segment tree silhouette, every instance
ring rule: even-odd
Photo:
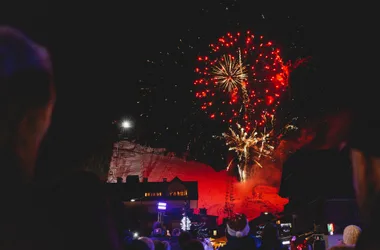
[[[156,167],[160,158],[160,156],[151,152],[153,153],[150,153],[148,161],[143,161],[142,168],[143,166],[143,177],[149,177],[154,168]]]

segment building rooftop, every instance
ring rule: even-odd
[[[162,182],[149,182],[147,178],[144,178],[143,181],[140,181],[138,176],[128,176],[124,183],[122,179],[118,179],[118,183],[107,183],[106,188],[107,192],[114,198],[118,198],[124,201],[137,200],[141,199],[148,200],[157,200],[163,198],[166,200],[198,200],[198,181],[183,181],[176,177],[172,180],[168,181],[164,178]]]

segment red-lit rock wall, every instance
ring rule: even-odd
[[[226,199],[227,181],[229,177],[226,171],[217,172],[208,165],[192,161],[187,162],[183,159],[168,155],[163,155],[165,149],[156,149],[148,148],[125,141],[121,142],[116,145],[110,167],[110,172],[108,178],[108,182],[116,182],[116,177],[121,177],[125,180],[128,175],[139,175],[141,180],[145,176],[150,181],[162,181],[163,178],[170,180],[177,176],[182,180],[187,181],[198,181],[199,195],[199,208],[204,207],[208,209],[208,213],[214,215],[218,215],[220,220],[225,217],[224,208]],[[234,211],[244,213],[251,219],[257,217],[260,213],[265,211],[274,212],[282,212],[284,205],[289,201],[278,196],[278,190],[281,178],[281,170],[277,168],[272,164],[267,164],[264,168],[256,170],[251,180],[245,183],[239,183],[233,178],[233,185]]]

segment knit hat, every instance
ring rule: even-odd
[[[349,225],[344,229],[343,236],[343,242],[345,245],[354,246],[356,243],[361,232],[361,228],[357,226],[353,225]]]
[[[247,218],[246,217],[244,214],[236,214],[232,217],[231,217],[227,223],[227,232],[230,236],[239,238],[247,236],[249,233],[250,229]]]

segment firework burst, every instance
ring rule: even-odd
[[[218,39],[216,43],[210,45],[211,51],[207,56],[198,56],[199,66],[195,70],[198,76],[194,83],[197,89],[196,96],[201,101],[201,107],[210,117],[231,124],[237,123],[237,132],[229,125],[229,132],[223,133],[222,137],[231,151],[235,151],[239,162],[238,167],[241,179],[245,182],[254,166],[262,167],[262,158],[273,159],[275,150],[286,131],[297,129],[294,125],[289,124],[279,130],[275,130],[275,113],[283,95],[288,89],[290,72],[308,59],[301,59],[292,64],[291,62],[285,63],[280,54],[280,49],[269,41],[265,41],[263,36],[255,36],[248,30],[246,33],[228,34]]]
[[[240,177],[243,182],[246,181],[252,171],[252,167],[256,165],[262,168],[261,160],[264,158],[274,160],[273,155],[276,147],[284,136],[290,131],[299,129],[296,126],[290,123],[285,126],[277,133],[274,126],[275,120],[273,115],[271,119],[266,121],[266,126],[255,128],[252,132],[248,133],[245,130],[240,124],[237,124],[237,131],[229,127],[229,133],[223,133],[222,135],[230,151],[235,151],[237,155],[239,163],[238,165]],[[292,122],[298,119],[295,117]],[[230,167],[231,163],[227,166]]]
[[[237,59],[229,55],[224,55],[221,59],[217,61],[215,65],[212,68],[212,73],[216,82],[217,82],[224,91],[231,92],[241,86],[247,78],[247,72],[246,67],[241,64]]]
[[[272,42],[264,40],[264,36],[255,36],[248,31],[247,33],[228,34],[218,39],[216,43],[210,45],[211,50],[208,56],[198,56],[199,66],[195,70],[199,77],[194,82],[197,88],[196,97],[201,101],[201,109],[205,111],[212,119],[217,119],[231,124],[238,123],[242,125],[246,131],[251,131],[254,127],[263,126],[266,118],[274,115],[276,108],[280,103],[281,97],[288,85],[288,77],[289,69],[284,62],[280,54],[280,49],[274,46]]]

